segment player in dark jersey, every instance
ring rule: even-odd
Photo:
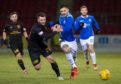
[[[57,64],[52,55],[52,51],[49,50],[46,42],[47,40],[48,39],[52,37],[55,33],[56,32],[46,32],[49,30],[49,26],[53,26],[49,24],[50,25],[47,25],[46,20],[46,14],[42,12],[40,12],[39,14],[38,12],[37,19],[37,23],[35,23],[32,27],[31,32],[29,37],[28,48],[30,56],[32,63],[36,70],[40,70],[41,66],[41,62],[40,55],[43,55],[48,61],[51,65],[53,70],[54,70],[57,76],[58,80],[63,80],[63,78],[61,76],[58,65]]]
[[[17,60],[19,65],[23,71],[24,74],[28,74],[28,72],[25,67],[22,59],[23,53],[23,48],[22,37],[22,33],[24,35],[27,40],[28,38],[28,34],[27,36],[26,27],[25,29],[22,23],[18,21],[18,16],[17,12],[13,12],[9,14],[9,22],[4,26],[3,31],[3,40],[6,45],[7,34],[8,32],[9,38],[9,44],[11,49],[16,57]]]

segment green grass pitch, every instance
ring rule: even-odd
[[[56,60],[57,61],[60,68],[61,73],[65,80],[63,81],[61,81],[57,80],[55,73],[53,72],[49,63],[41,56],[41,60],[42,68],[40,71],[36,71],[33,67],[32,65],[29,57],[28,54],[25,54],[24,58],[24,62],[29,72],[30,73],[26,76],[23,74],[21,70],[17,64],[16,60],[13,54],[8,52],[9,53],[0,53],[0,84],[121,84],[121,53],[97,53],[97,62],[99,66],[99,70],[95,71],[93,71],[92,66],[90,63],[90,68],[87,70],[85,70],[85,61],[83,56],[82,53],[78,53],[77,62],[77,64],[79,68],[80,74],[76,76],[74,80],[70,80],[69,78],[70,74],[70,66],[66,58],[62,52],[54,52],[53,55]],[[111,73],[111,78],[108,80],[104,81],[100,79],[99,75],[98,75],[100,70],[105,69],[105,68],[109,69],[109,70]]]

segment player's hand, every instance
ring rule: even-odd
[[[6,39],[2,39],[2,43],[8,48],[10,48],[10,46],[7,40]]]
[[[80,24],[80,30],[84,27],[84,23],[82,21]]]
[[[82,21],[80,25],[82,28],[84,25],[84,23]]]
[[[55,25],[51,28],[53,32],[62,32],[63,31],[62,27],[58,24]]]
[[[8,44],[6,39],[3,39],[3,44],[6,45]]]

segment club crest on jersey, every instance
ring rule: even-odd
[[[20,29],[20,25],[17,25],[17,28]]]
[[[63,23],[66,24],[66,21],[64,19]]]

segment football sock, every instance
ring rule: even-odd
[[[18,63],[22,70],[25,70],[25,68],[24,64],[22,60],[18,60]]]
[[[76,67],[76,65],[74,61],[73,56],[71,53],[67,53],[69,54],[66,54],[66,57],[69,62],[70,63],[72,67]]]
[[[58,65],[55,61],[54,63],[51,63],[52,68],[55,72],[58,78],[59,75],[60,77],[60,71],[58,67]]]
[[[84,51],[83,53],[84,57],[86,60],[87,61],[89,61],[88,53]]]
[[[75,56],[75,59],[77,55],[77,51],[76,51],[72,49],[71,48],[71,52],[74,58]]]
[[[71,50],[71,53],[73,56],[74,61],[76,62],[77,54],[77,52],[73,50]]]
[[[93,64],[96,64],[96,58],[95,51],[94,53],[90,53],[90,54],[92,61]]]
[[[73,56],[74,61],[76,64],[76,56]]]

